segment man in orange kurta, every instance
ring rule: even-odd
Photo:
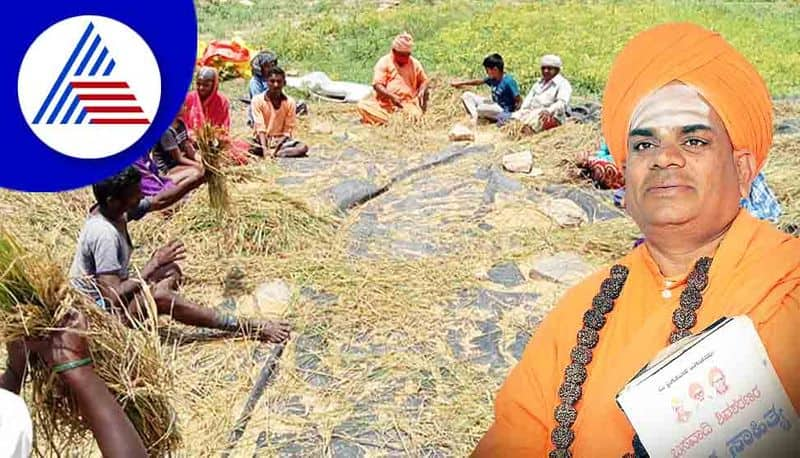
[[[375,96],[361,101],[356,107],[364,123],[373,124],[386,124],[391,114],[397,111],[403,111],[413,118],[420,118],[427,108],[428,94],[428,78],[422,66],[418,60],[411,56],[413,49],[413,38],[407,32],[399,35],[394,39],[391,52],[379,59],[374,68],[373,85]]]
[[[796,410],[800,410],[800,347],[796,337],[800,324],[800,241],[739,209],[739,199],[748,195],[751,182],[764,163],[772,138],[772,106],[765,84],[751,65],[718,34],[689,23],[661,25],[635,37],[615,60],[604,95],[602,130],[618,165],[623,167],[627,188],[626,209],[647,238],[645,243],[617,262],[629,270],[620,295],[607,315],[587,364],[577,401],[564,408],[560,391],[567,366],[574,362],[577,335],[609,269],[604,269],[570,290],[536,331],[523,356],[496,396],[494,423],[478,445],[473,456],[566,456],[619,457],[632,452],[633,429],[615,402],[616,393],[667,343],[675,327],[672,318],[696,261],[702,257],[713,258],[692,332],[700,331],[722,316],[747,315],[753,320],[778,375]],[[555,409],[578,411],[576,416],[557,424]],[[569,445],[555,452],[558,435],[568,438]]]

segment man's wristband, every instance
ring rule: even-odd
[[[92,364],[93,360],[89,357],[83,359],[71,361],[54,366],[51,370],[55,373],[63,373],[70,370]]]

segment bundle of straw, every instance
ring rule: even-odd
[[[227,211],[230,203],[226,180],[223,170],[226,160],[225,150],[229,147],[226,133],[220,128],[206,122],[201,128],[196,131],[196,141],[198,149],[201,154],[206,173],[206,178],[209,192],[210,206],[219,213]]]
[[[117,318],[101,310],[70,289],[66,279],[58,265],[44,255],[42,250],[25,250],[10,232],[0,227],[0,341],[8,342],[28,336],[41,337],[54,330],[69,311],[78,310],[87,317],[91,356],[94,361],[94,370],[120,403],[152,455],[163,455],[175,450],[181,441],[175,426],[176,417],[168,396],[173,390],[173,377],[170,369],[163,364],[161,346],[154,323],[136,322],[136,328],[128,328]],[[31,367],[30,404],[37,420],[36,434],[46,439],[37,439],[37,444],[44,442],[53,445],[56,438],[75,438],[87,435],[87,426],[82,420],[74,400],[68,395],[60,380],[40,362]],[[151,298],[149,302],[151,321],[157,318]]]

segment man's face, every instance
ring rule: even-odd
[[[692,229],[703,236],[720,233],[735,217],[738,211],[740,198],[748,193],[754,172],[753,156],[747,152],[734,152],[729,136],[719,115],[693,88],[682,84],[669,84],[643,99],[631,117],[628,141],[628,156],[624,166],[626,186],[626,209],[647,237],[648,229],[693,223]]]
[[[267,81],[269,92],[273,94],[277,94],[281,93],[285,83],[284,77],[281,75],[274,74],[269,77]]]
[[[405,65],[409,62],[411,54],[410,52],[401,52],[396,50],[392,50],[393,55],[396,63],[401,66]]]
[[[107,208],[114,212],[123,213],[135,209],[143,197],[139,181],[126,189],[122,196],[110,199],[107,204]]]
[[[502,72],[497,68],[493,68],[487,67],[485,68],[487,76],[492,79],[498,81],[502,78]]]
[[[202,99],[208,98],[212,93],[214,81],[210,78],[198,78],[196,81],[196,88],[199,94]]]
[[[559,72],[559,70],[557,67],[547,66],[542,66],[541,69],[542,76],[545,81],[548,81],[555,77]]]

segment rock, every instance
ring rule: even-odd
[[[531,151],[523,151],[525,152],[514,153],[505,155],[502,160],[502,164],[505,169],[510,172],[521,173],[530,173],[533,166],[533,157]]]
[[[568,285],[572,285],[577,283],[592,273],[595,269],[583,260],[577,253],[571,252],[562,252],[554,255],[537,259],[534,263],[530,274],[531,278],[543,278]]]
[[[492,267],[487,273],[489,280],[507,287],[512,287],[521,284],[525,279],[517,265],[511,261],[498,264]]]
[[[322,122],[320,123],[316,123],[311,127],[310,132],[313,134],[319,134],[328,135],[332,133],[333,129],[329,122]]]
[[[589,222],[588,217],[583,209],[570,199],[562,198],[558,198],[547,201],[541,203],[539,208],[558,225],[562,227],[576,227]]]
[[[475,138],[474,133],[469,127],[459,123],[453,126],[450,131],[448,137],[451,142],[468,141],[474,141]]]
[[[543,169],[533,167],[528,173],[528,176],[533,177],[535,177],[542,176],[544,173]]]
[[[292,294],[290,286],[282,280],[272,280],[274,281],[262,283],[254,290],[255,304],[258,310],[262,314],[277,316],[282,316],[286,311],[291,300]]]
[[[582,208],[588,217],[590,223],[622,217],[623,213],[605,204],[605,202],[613,202],[613,191],[602,191],[594,189],[590,191],[559,185],[544,187],[544,192],[556,198],[565,198],[571,200],[580,207]],[[536,193],[529,196],[529,200],[537,201],[540,197]]]

